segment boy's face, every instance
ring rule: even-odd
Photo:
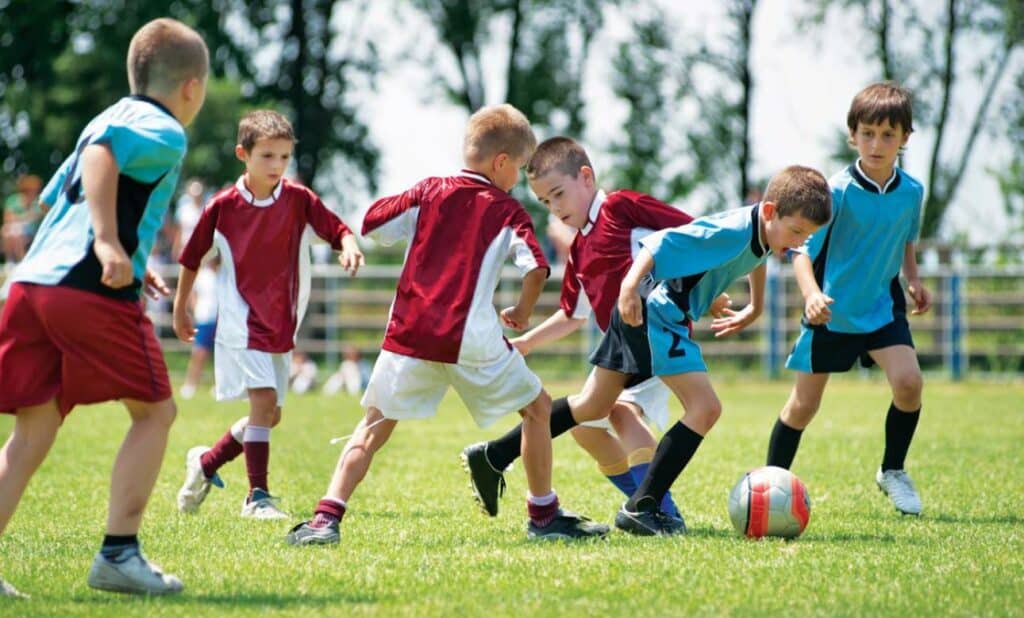
[[[246,151],[241,145],[236,146],[236,156],[245,163],[248,180],[257,191],[274,188],[284,175],[286,171],[292,155],[294,147],[293,141],[285,138],[258,139],[250,151]]]
[[[855,130],[851,131],[850,138],[860,157],[862,169],[869,174],[874,173],[887,176],[891,171],[899,154],[900,149],[908,142],[909,136],[899,124],[892,126],[888,119],[884,119],[879,123],[874,124],[863,122],[859,122]]]
[[[550,212],[564,223],[576,229],[584,228],[589,220],[589,210],[595,194],[595,180],[593,170],[585,165],[575,177],[555,170],[529,181],[530,186],[540,202],[546,206]]]
[[[500,153],[492,160],[492,169],[491,180],[497,187],[506,192],[510,192],[513,187],[518,183],[520,171],[526,164],[529,155],[523,155],[518,158],[514,158],[506,153]]]
[[[787,250],[801,247],[810,235],[816,231],[820,226],[811,221],[798,212],[794,214],[780,217],[774,202],[764,202],[762,212],[764,224],[764,237],[773,254],[777,256],[783,256]]]

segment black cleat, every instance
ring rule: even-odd
[[[310,521],[305,521],[295,525],[286,536],[286,542],[291,545],[320,545],[337,544],[340,540],[340,533],[338,521],[322,527],[314,527],[310,525]]]
[[[503,495],[506,485],[503,472],[495,470],[486,457],[486,443],[480,442],[467,447],[462,451],[461,458],[464,467],[470,475],[471,487],[477,501],[488,515],[494,518],[498,513],[498,500]]]
[[[615,526],[625,532],[639,536],[668,536],[680,534],[686,534],[687,530],[682,516],[676,517],[670,516],[659,509],[647,498],[641,498],[642,505],[654,508],[643,508],[639,503],[636,511],[628,510],[625,503],[620,509],[615,518]]]
[[[543,527],[536,526],[532,521],[528,521],[527,530],[527,537],[531,540],[570,540],[602,538],[608,534],[610,528],[606,525],[594,522],[588,518],[567,510],[559,509],[558,513],[548,525]]]

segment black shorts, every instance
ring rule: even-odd
[[[871,333],[840,333],[829,331],[825,325],[802,325],[801,332],[786,363],[787,368],[810,373],[833,373],[849,371],[858,359],[863,367],[870,367],[875,364],[868,352],[874,350],[897,345],[914,346],[908,322],[905,317],[899,316],[888,324]]]
[[[624,323],[617,308],[613,308],[608,329],[589,359],[591,364],[630,376],[626,384],[627,389],[653,377],[651,361],[651,352],[646,328],[647,314],[645,302],[643,313],[644,323],[636,327]]]

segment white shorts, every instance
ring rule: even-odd
[[[288,386],[291,360],[291,352],[283,353],[271,353],[255,350],[230,348],[216,342],[214,360],[216,400],[221,401],[248,398],[248,389],[261,388],[273,388],[277,391],[277,406],[283,406]]]
[[[670,389],[657,377],[653,377],[624,390],[616,401],[623,403],[630,403],[639,407],[646,420],[656,426],[659,431],[664,431],[668,425],[670,420],[669,405]],[[610,420],[606,417],[601,419],[579,423],[584,426],[613,430]],[[593,378],[593,372],[589,379]]]
[[[520,410],[535,400],[542,391],[541,381],[527,366],[521,354],[512,349],[494,364],[480,367],[429,361],[382,350],[375,363],[361,403],[366,408],[373,407],[379,409],[386,418],[397,420],[427,418],[435,415],[438,406],[450,385],[454,388],[479,427],[487,427],[504,415]]]

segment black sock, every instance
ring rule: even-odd
[[[626,504],[626,508],[631,511],[637,510],[637,503],[646,497],[650,500],[645,502],[645,506],[659,507],[665,494],[684,469],[702,442],[703,437],[687,427],[681,422],[676,422],[660,440],[648,471],[637,490]]]
[[[773,428],[770,439],[766,465],[790,469],[798,448],[803,430],[793,428],[785,424],[779,417]]]
[[[485,454],[488,461],[495,470],[502,471],[521,455],[522,431],[521,423],[501,437],[487,443]],[[569,406],[567,397],[562,397],[553,401],[550,423],[552,438],[556,437],[577,425]]]
[[[881,466],[883,472],[890,470],[903,470],[907,453],[920,417],[920,409],[907,412],[899,410],[892,403],[888,410],[885,427],[885,449]]]
[[[116,562],[118,558],[124,550],[135,547],[139,545],[137,534],[131,535],[105,535],[101,549],[101,553],[106,559]]]

